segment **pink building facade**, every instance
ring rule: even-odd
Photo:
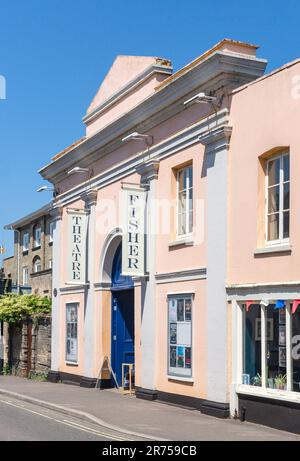
[[[291,404],[297,413],[297,360],[292,359],[294,338],[297,334],[297,317],[291,313],[300,294],[297,273],[297,184],[293,174],[297,169],[298,77],[300,66],[297,62],[263,78],[267,62],[256,56],[257,47],[230,40],[224,40],[175,74],[169,60],[149,57],[118,56],[83,118],[86,128],[86,136],[58,155],[39,172],[56,187],[57,193],[52,213],[55,220],[53,255],[53,293],[52,364],[49,379],[78,382],[81,386],[94,387],[104,361],[112,366],[114,376],[108,371],[101,374],[101,386],[110,386],[115,378],[120,386],[122,380],[122,364],[134,363],[134,377],[137,397],[182,404],[219,417],[238,416],[257,421],[263,405],[284,415]]]

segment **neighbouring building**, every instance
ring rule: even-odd
[[[28,293],[30,292],[44,296],[51,296],[52,290],[52,257],[53,235],[53,220],[50,214],[51,202],[40,209],[28,215],[12,224],[5,226],[5,229],[14,231],[14,255],[4,259],[3,264],[5,277],[12,280],[13,291],[18,291],[22,293]]]
[[[50,181],[58,192],[54,205],[55,220],[53,254],[52,364],[49,379],[78,382],[83,386],[94,386],[104,361],[108,358],[118,382],[122,383],[122,363],[134,363],[136,394],[138,398],[164,400],[197,408],[206,413],[222,417],[229,416],[231,372],[231,317],[226,295],[228,234],[228,152],[232,128],[230,116],[233,90],[262,76],[268,63],[256,56],[256,46],[225,39],[175,74],[169,60],[149,57],[118,56],[83,118],[86,127],[86,136],[56,156],[40,172],[44,179]],[[110,386],[111,378],[108,374],[101,384]]]

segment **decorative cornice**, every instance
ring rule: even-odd
[[[236,300],[239,301],[247,301],[247,300],[260,302],[262,299],[266,299],[273,300],[280,299],[287,300],[298,299],[300,290],[300,281],[293,282],[264,283],[228,285],[226,286],[227,298],[230,301]]]
[[[138,167],[149,160],[149,158],[159,161],[170,156],[183,149],[185,149],[195,144],[199,143],[199,136],[208,132],[209,127],[215,123],[224,124],[228,124],[228,109],[224,109],[209,116],[171,136],[165,140],[132,158],[129,159],[121,164],[118,164],[110,170],[99,175],[91,179],[91,188],[96,189],[102,188],[116,181],[121,180],[127,176],[135,173]],[[59,204],[64,205],[69,204],[79,199],[81,194],[84,192],[85,185],[80,184],[71,190],[61,195],[57,198]]]
[[[98,194],[97,190],[93,189],[90,189],[90,190],[83,192],[80,197],[85,203],[86,207],[89,208],[92,206],[97,204],[97,198]]]
[[[89,288],[89,284],[82,284],[80,285],[72,285],[61,287],[59,290],[61,294],[72,294],[85,293]]]
[[[209,131],[209,132],[199,136],[200,143],[204,145],[209,150],[214,150],[221,147],[227,149],[228,149],[232,132],[232,127],[227,124],[220,125]]]
[[[155,277],[157,285],[158,284],[171,283],[194,280],[202,280],[207,278],[207,269],[205,268],[199,268],[195,269],[192,269],[184,270],[173,272],[156,274]]]
[[[63,211],[63,207],[61,206],[56,206],[55,203],[52,209],[51,209],[49,213],[52,218],[53,221],[57,221],[62,219]]]
[[[216,52],[190,71],[170,84],[148,97],[130,111],[124,114],[81,144],[53,162],[47,165],[39,171],[44,178],[52,182],[58,182],[64,178],[65,170],[70,168],[79,162],[83,167],[87,167],[100,158],[122,146],[122,138],[134,130],[143,132],[147,132],[160,123],[185,110],[183,103],[187,98],[195,95],[195,91],[211,92],[221,87],[226,87],[229,91],[259,77],[264,73],[266,62],[257,58],[236,55],[232,56],[222,52]]]
[[[159,170],[160,161],[156,159],[152,159],[150,160],[137,166],[136,171],[140,176],[141,174],[141,182],[145,184],[149,182],[154,179],[157,179]]]

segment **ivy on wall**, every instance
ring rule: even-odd
[[[0,321],[4,321],[8,323],[13,323],[30,318],[35,318],[46,315],[51,313],[51,299],[33,294],[26,295],[10,294],[0,296]]]

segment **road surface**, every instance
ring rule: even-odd
[[[34,405],[2,396],[0,396],[0,441],[130,441],[134,438],[126,434],[108,429],[104,426],[101,426],[70,417],[61,413]]]

